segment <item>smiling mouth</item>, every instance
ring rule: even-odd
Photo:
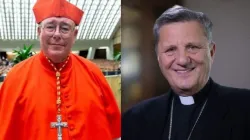
[[[58,44],[49,44],[52,46],[59,46],[64,47],[64,45]]]
[[[192,71],[196,68],[190,68],[192,69],[188,69],[178,70],[173,70],[179,74],[184,74]]]
[[[64,45],[58,44],[49,44],[52,45],[58,45],[62,46]]]

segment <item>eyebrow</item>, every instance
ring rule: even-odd
[[[72,25],[66,22],[63,21],[58,24],[60,25],[64,25],[71,26],[75,26],[73,25]],[[43,24],[55,24],[56,22],[57,21],[54,20],[50,21],[46,23]]]
[[[193,46],[204,47],[204,45],[199,43],[190,42],[184,45],[187,46]]]
[[[161,43],[161,46],[169,48],[172,47],[176,47],[176,45],[170,44],[166,42],[162,42],[164,43]]]
[[[74,26],[70,24],[65,22],[61,22],[60,25],[61,25],[65,26],[63,25],[70,26]]]
[[[174,45],[163,45],[163,47],[169,48],[176,47],[178,46]]]

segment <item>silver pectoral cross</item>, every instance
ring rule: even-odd
[[[67,127],[68,127],[67,124],[67,122],[62,122],[62,116],[61,115],[57,115],[57,122],[51,122],[51,128],[57,128],[57,132],[58,140],[62,140],[62,128]]]

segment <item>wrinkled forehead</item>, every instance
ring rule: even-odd
[[[177,22],[164,25],[160,28],[159,33],[160,41],[170,41],[179,42],[183,42],[196,41],[194,42],[201,41],[207,41],[207,39],[201,24],[195,21],[190,21],[186,22]]]
[[[49,24],[47,23],[61,24],[61,23],[66,24],[73,26],[75,25],[74,21],[68,18],[62,17],[49,17],[51,18],[47,18],[42,21],[41,24]]]

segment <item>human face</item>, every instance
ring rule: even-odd
[[[40,41],[40,45],[42,50],[47,57],[53,62],[55,63],[59,63],[65,60],[69,54],[74,43],[76,38],[77,32],[76,28],[74,30],[75,25],[73,21],[71,19],[60,17],[52,17],[46,19],[42,21],[41,26],[38,27],[38,33]]]
[[[178,94],[184,96],[188,96],[192,95],[196,93],[203,88],[209,79],[209,75],[213,61],[215,52],[215,45],[209,42],[206,37],[203,29],[200,23],[193,21],[187,21],[181,22],[172,23],[162,26],[159,31],[159,40],[157,52],[159,65],[162,72],[165,77],[168,81],[172,89]]]

